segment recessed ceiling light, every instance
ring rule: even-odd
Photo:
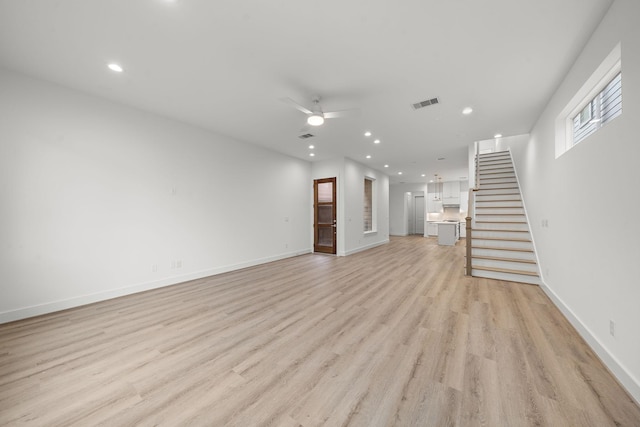
[[[314,149],[315,148],[314,145],[309,145],[308,149],[309,148],[310,149]]]
[[[390,166],[387,164],[385,164],[384,167],[387,168]]]
[[[372,135],[373,134],[369,131],[366,131],[364,134],[364,136],[368,137]]]
[[[398,175],[402,175],[404,173],[402,172],[398,172]]]
[[[115,72],[123,72],[123,68],[118,64],[114,63],[110,63],[109,65],[108,63],[108,68]]]
[[[472,113],[473,111],[474,110],[470,107],[467,107],[462,110],[463,115],[464,114],[467,115]]]
[[[366,155],[366,158],[369,159],[371,158],[371,155]]]
[[[313,157],[316,155],[313,153],[309,153],[309,156]]]
[[[494,135],[494,138],[501,138],[502,136],[502,134],[498,133]]]
[[[421,177],[425,177],[426,175],[425,174],[421,174]]]
[[[433,180],[428,181],[431,183],[432,183],[435,181]]]
[[[374,144],[379,144],[381,141],[379,139],[375,139],[377,140],[374,140]]]

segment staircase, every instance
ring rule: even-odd
[[[503,151],[477,155],[476,166],[478,170],[477,189],[475,193],[474,217],[472,221],[471,244],[471,276],[534,284],[540,284],[539,273],[530,232],[511,156],[509,151]]]

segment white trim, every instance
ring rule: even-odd
[[[132,294],[177,284],[254,266],[301,255],[312,253],[312,248],[286,253],[239,263],[165,278],[101,292],[25,307],[0,313],[0,324],[68,309]]]
[[[636,378],[630,372],[596,337],[571,309],[566,305],[562,299],[549,288],[543,280],[541,280],[541,288],[552,301],[600,359],[603,363],[637,404],[640,405],[640,381]]]
[[[386,240],[359,247],[343,253],[339,256],[347,256],[373,248],[379,246],[389,243],[389,239],[386,239]]]

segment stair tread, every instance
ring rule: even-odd
[[[522,202],[522,200],[520,199],[508,199],[488,200],[477,200],[476,198],[476,203],[496,203],[501,202],[499,203],[506,202]],[[486,196],[487,195],[483,196],[486,197]]]
[[[504,257],[492,256],[476,255],[472,255],[472,259],[480,259],[496,261],[513,262],[525,263],[530,264],[536,264],[536,261],[534,260],[523,259],[513,258]]]
[[[487,271],[491,271],[505,273],[525,275],[538,277],[539,276],[537,272],[524,271],[520,270],[509,269],[492,267],[476,266],[472,266],[472,270],[474,269]]]
[[[491,246],[476,246],[472,245],[472,249],[476,249],[497,250],[505,251],[524,252],[531,252],[532,254],[533,250],[532,249],[512,248],[499,247]]]

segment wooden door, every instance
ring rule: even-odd
[[[327,178],[323,179],[314,180],[314,251],[333,254],[336,254],[337,229],[336,214],[336,178]]]

